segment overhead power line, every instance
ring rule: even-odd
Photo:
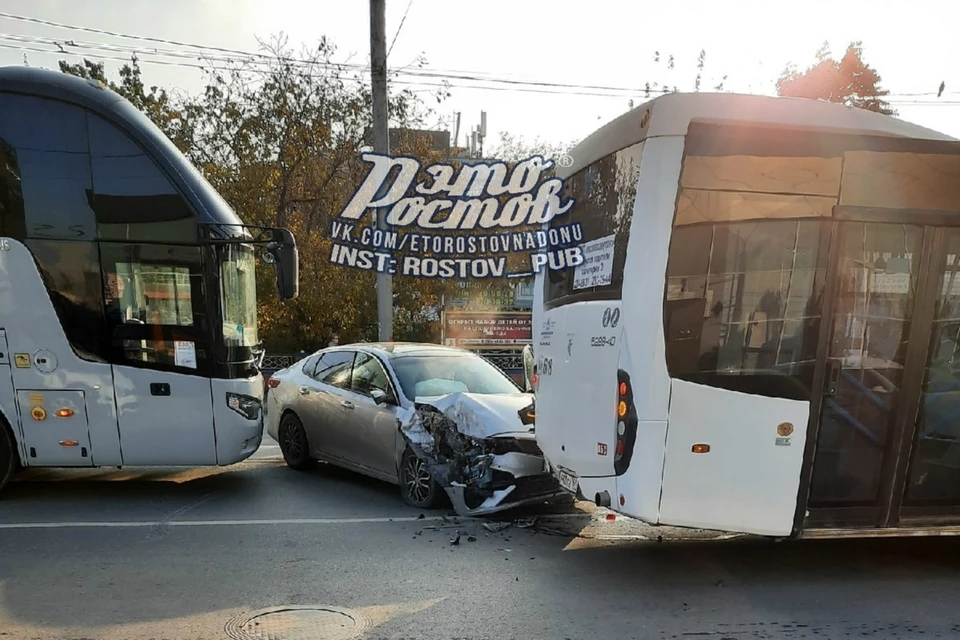
[[[389,60],[389,56],[393,48],[402,29],[413,1],[414,0],[409,0],[409,1],[399,25],[397,30],[392,40],[389,48],[387,52],[387,57]]]
[[[28,35],[0,34],[0,48],[113,61],[129,62],[130,58],[100,53],[136,55],[141,63],[202,69],[231,70],[231,66],[216,66],[236,63],[260,66],[277,61],[318,67],[325,69],[365,71],[369,65],[308,60],[147,36],[141,36],[91,27],[87,27],[0,12],[0,17],[74,31],[93,33],[123,39],[166,44],[179,49],[59,39]],[[418,78],[447,81],[451,88],[521,92],[558,95],[576,95],[623,98],[640,98],[668,92],[667,88],[651,83],[651,88],[625,87],[526,80],[493,76],[479,71],[412,69],[392,70],[393,75],[408,78],[408,81],[394,80],[394,84],[440,88],[446,85],[412,80]],[[921,105],[954,106],[956,101],[912,101],[900,99],[910,97],[938,97],[938,92],[893,93],[883,99],[892,105],[903,106]],[[55,48],[47,49],[24,45],[43,45]],[[486,84],[464,84],[460,81],[472,82]],[[402,21],[393,42],[403,25]]]

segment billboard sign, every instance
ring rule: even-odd
[[[474,350],[488,348],[518,348],[532,343],[532,320],[530,312],[471,312],[451,311],[444,313],[443,338],[446,345]]]

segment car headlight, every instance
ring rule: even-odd
[[[234,411],[249,420],[256,420],[260,417],[261,404],[258,399],[250,396],[229,392],[227,392],[226,397],[228,406]]]

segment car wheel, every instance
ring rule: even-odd
[[[428,470],[424,461],[420,458],[408,447],[405,451],[401,460],[400,473],[401,496],[405,503],[411,506],[424,509],[429,509],[438,506],[441,499],[442,490],[433,479]]]
[[[0,418],[0,492],[1,492],[17,469],[19,461],[17,456],[15,443],[9,431]]]
[[[289,413],[282,418],[278,433],[281,452],[287,465],[291,468],[297,470],[310,469],[317,461],[309,456],[309,447],[302,423],[295,414]]]

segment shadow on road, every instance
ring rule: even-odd
[[[321,487],[325,495],[340,495],[340,500],[351,500],[381,502],[386,498],[399,499],[397,487],[387,483],[324,464],[308,471],[297,472],[278,464],[251,463],[220,467],[188,467],[138,468],[134,471],[120,470],[76,470],[52,469],[30,470],[16,476],[5,490],[0,503],[5,506],[31,503],[38,508],[48,508],[57,502],[68,501],[74,506],[86,502],[102,507],[114,500],[139,500],[147,504],[202,496],[214,492],[224,498],[246,499],[252,496],[276,496],[277,492],[287,490],[314,494]]]

